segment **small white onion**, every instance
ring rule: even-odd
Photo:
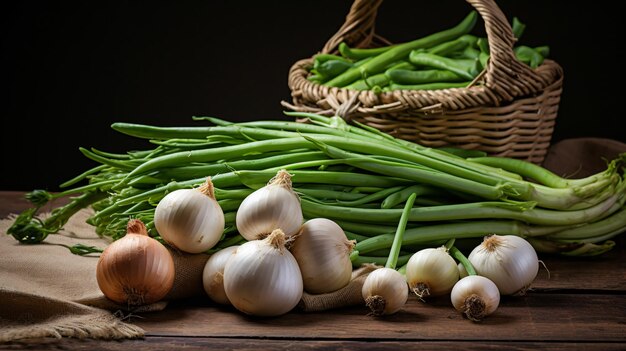
[[[240,246],[236,245],[221,249],[210,256],[205,265],[203,272],[203,287],[208,296],[215,302],[222,304],[231,304],[224,290],[223,277],[224,268],[227,261],[237,249]]]
[[[365,301],[367,307],[369,307],[372,315],[376,316],[393,314],[399,311],[405,305],[408,298],[408,287],[404,276],[394,269],[388,268],[378,268],[369,274],[365,280],[362,289],[362,296]]]
[[[420,250],[411,256],[406,267],[406,278],[410,288],[419,298],[423,298],[431,296],[438,296],[446,294],[450,292],[455,284],[459,279],[459,273],[456,262],[447,251],[444,246],[437,248],[428,248]]]
[[[300,231],[296,236],[290,248],[300,267],[304,284],[304,290],[313,294],[320,294],[334,291],[344,287],[349,283],[352,273],[352,263],[350,259],[350,254],[354,246],[354,242],[347,239],[343,230],[338,224],[331,220],[323,218],[315,218],[304,223]]]
[[[490,279],[477,275],[470,275],[459,280],[454,286],[451,292],[451,301],[455,309],[463,314],[469,319],[473,321],[478,321],[491,314],[498,308],[500,300],[500,294],[496,285]]]
[[[232,305],[240,311],[247,314],[258,316],[277,316],[287,313],[297,305],[303,295],[303,283],[301,273],[297,262],[293,256],[285,247],[285,235],[280,229],[276,229],[263,240],[252,240],[241,245],[231,256],[226,263],[224,270],[224,288],[227,296]]]
[[[488,278],[494,282],[500,291],[500,295],[509,295],[525,292],[537,276],[539,268],[539,260],[536,252],[530,243],[523,238],[513,235],[491,235],[484,238],[482,243],[472,250],[468,258],[475,269],[477,274]]]
[[[280,170],[275,177],[270,180],[267,185],[255,191],[246,197],[240,205],[236,215],[236,226],[239,232],[245,239],[250,240],[262,239],[268,235],[275,229],[281,229],[287,237],[294,235],[298,232],[303,222],[304,221],[299,198],[296,193],[292,190],[291,175],[285,170]]]
[[[164,240],[173,247],[188,253],[201,253],[213,247],[220,239],[224,230],[225,222],[223,211],[215,199],[213,185],[209,177],[204,185],[196,189],[180,189],[167,194],[158,204],[155,210],[154,217],[155,228]]]

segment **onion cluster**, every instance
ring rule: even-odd
[[[238,310],[247,314],[261,316],[276,316],[289,312],[298,304],[304,291],[314,294],[326,293],[342,288],[349,283],[352,272],[350,257],[354,242],[348,240],[340,226],[328,219],[315,218],[304,223],[299,197],[292,189],[291,176],[286,170],[280,170],[265,186],[253,192],[244,199],[237,212],[236,223],[238,232],[249,241],[237,247],[220,250],[208,260],[204,270],[203,283],[209,297],[219,303],[230,303]]]

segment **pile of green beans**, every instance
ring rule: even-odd
[[[198,187],[210,176],[215,188],[215,195],[225,214],[226,229],[215,250],[244,242],[235,225],[236,212],[244,198],[267,183],[280,170],[285,168],[291,175],[294,189],[300,197],[305,219],[322,217],[334,220],[344,229],[346,237],[357,242],[352,257],[354,264],[385,262],[404,206],[411,193],[417,195],[409,214],[398,265],[418,249],[442,244],[449,240],[477,240],[488,234],[525,236],[539,251],[572,255],[596,255],[610,250],[615,243],[610,239],[626,230],[626,187],[622,166],[626,155],[610,161],[604,171],[582,179],[565,179],[533,163],[510,158],[490,157],[481,152],[453,149],[434,149],[393,137],[365,125],[347,123],[339,117],[324,117],[316,114],[284,112],[290,116],[308,119],[309,123],[265,120],[235,123],[211,117],[195,118],[211,125],[187,127],[162,127],[115,122],[111,128],[127,135],[147,140],[148,148],[121,154],[83,148],[79,150],[98,165],[60,185],[62,192],[32,191],[26,196],[35,206],[17,217],[8,232],[21,243],[30,244],[42,242],[50,234],[57,233],[78,210],[91,207],[95,212],[88,220],[98,234],[116,240],[125,235],[126,224],[131,217],[141,219],[146,225],[151,236],[160,239],[153,222],[155,207],[164,196],[173,190]],[[37,211],[51,199],[72,196],[69,204],[54,209],[48,218],[36,218]],[[85,254],[99,249],[79,245],[70,249],[75,253]]]
[[[472,11],[466,18],[455,27],[409,42],[382,47],[365,49],[359,48],[350,48],[345,42],[338,46],[339,54],[319,54],[314,57],[308,80],[323,85],[358,90],[372,90],[378,92],[396,90],[433,90],[466,87],[487,67],[489,56],[489,47],[486,38],[475,36],[469,33],[474,29],[478,16],[476,11]],[[538,67],[549,54],[549,47],[545,46],[533,48],[521,45],[513,48],[517,59],[533,68]],[[512,27],[515,37],[519,40],[525,28],[518,18],[513,18]]]

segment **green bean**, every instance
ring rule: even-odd
[[[475,46],[478,38],[470,34],[466,34],[454,40],[442,43],[425,51],[429,53],[442,56],[447,56],[456,52],[462,51],[469,46]]]
[[[384,72],[362,79],[358,80],[349,85],[345,86],[346,89],[361,90],[370,90],[376,87],[383,87],[387,86],[390,82],[389,78]],[[402,69],[411,69],[415,67],[409,62],[403,61],[401,62],[390,66],[389,70]]]
[[[104,170],[109,166],[102,164],[101,164],[86,171],[82,173],[67,181],[66,181],[59,185],[60,188],[65,188],[73,185],[81,181],[91,175],[100,172]]]
[[[298,187],[294,188],[294,191],[299,194],[305,195],[318,200],[333,200],[337,201],[341,200],[346,201],[352,201],[360,199],[367,195],[360,193],[355,193],[340,191],[336,191],[327,189],[325,184],[323,189],[315,189],[304,187]]]
[[[227,189],[215,188],[215,195],[216,199],[239,199],[243,200],[244,199],[253,192],[253,190],[245,188],[239,189]]]
[[[520,21],[518,17],[513,17],[512,24],[512,30],[514,37],[518,40],[520,39],[525,30],[526,26],[525,24]]]
[[[406,84],[410,85],[415,84],[420,84],[438,82],[457,82],[465,80],[454,72],[443,70],[419,70],[415,71],[403,69],[386,70],[385,74],[393,83],[400,84]]]
[[[352,61],[341,56],[333,54],[323,53],[318,53],[320,54],[316,54],[313,58],[314,62],[314,67],[325,62],[333,60],[343,60],[343,61],[351,63]]]
[[[536,68],[542,64],[544,59],[536,50],[527,46],[519,46],[514,48],[514,52],[518,60],[529,65],[532,69]]]
[[[235,170],[256,170],[275,167],[286,164],[290,164],[300,160],[301,162],[328,159],[321,151],[306,151],[291,154],[287,153],[280,154],[263,158],[253,159],[245,158],[241,160],[207,164],[192,166],[184,166],[160,169],[156,172],[155,176],[163,179],[174,180],[182,180],[223,173]]]
[[[345,230],[353,232],[363,236],[368,237],[383,234],[393,233],[396,227],[386,225],[347,221],[343,219],[337,218],[334,221],[342,227]]]
[[[336,185],[357,186],[368,186],[387,187],[411,183],[407,180],[391,177],[379,176],[362,173],[338,172],[300,170],[299,170],[288,171],[292,176],[291,180],[294,184],[305,183],[332,184]],[[246,184],[266,184],[271,178],[275,176],[278,169],[270,169],[272,170],[254,171],[238,171],[234,173],[239,177],[241,183]]]
[[[443,194],[446,192],[442,189],[433,187],[422,184],[416,184],[402,189],[391,194],[385,198],[381,204],[381,208],[387,209],[395,207],[397,205],[406,201],[412,193],[415,193],[418,198],[425,195],[434,195],[438,196]]]
[[[91,148],[91,152],[92,152],[97,155],[100,156],[111,159],[126,160],[130,159],[130,155],[126,154],[119,154],[111,153],[95,149],[96,148]]]
[[[128,185],[136,188],[150,186],[158,185],[162,185],[164,181],[161,179],[146,175],[136,177],[128,182]]]
[[[220,249],[237,245],[247,241],[247,240],[240,235],[241,234],[237,234],[229,238],[224,238],[209,252],[216,252]]]
[[[313,67],[310,73],[316,74],[322,78],[322,82],[333,78],[337,76],[353,66],[353,63],[345,60],[330,60]]]
[[[109,159],[94,153],[84,148],[80,147],[79,150],[88,158],[105,165],[117,168],[123,170],[128,171],[132,171],[138,165],[142,163],[138,159],[137,161],[125,160]]]
[[[357,68],[351,68],[346,71],[325,84],[332,87],[342,87],[350,84],[364,75],[371,76],[383,72],[390,63],[405,59],[408,54],[413,50],[420,48],[429,48],[441,43],[452,40],[470,32],[473,28],[477,20],[478,15],[476,11],[471,11],[469,15],[460,23],[455,27],[409,42],[397,45],[373,58],[368,62]]]
[[[387,51],[395,46],[395,45],[384,46],[375,48],[369,48],[365,49],[359,48],[350,48],[345,42],[341,42],[338,47],[339,51],[343,57],[352,60],[361,60],[372,57],[377,56]]]
[[[242,201],[242,199],[221,199],[217,201],[223,211],[236,211],[239,207]]]
[[[350,240],[355,240],[356,242],[364,240],[368,238],[369,237],[364,236],[344,230],[344,233],[347,239]]]
[[[461,52],[451,55],[450,54],[450,58],[459,59],[465,59],[476,60],[478,59],[481,52],[477,49],[468,46]]]
[[[367,90],[373,90],[377,88],[375,87],[381,88],[385,87],[389,85],[389,78],[383,73],[379,73],[363,79],[354,82],[344,87],[346,89],[356,90],[360,91]]]
[[[549,56],[550,49],[549,46],[538,46],[540,47],[536,47],[533,49],[543,57],[545,58]]]
[[[398,191],[404,187],[400,186],[398,187],[392,187],[380,190],[358,199],[350,201],[343,201],[340,200],[335,203],[344,206],[357,206],[362,205],[385,198],[390,194]]]
[[[442,70],[450,71],[467,80],[472,81],[477,75],[481,71],[477,68],[480,63],[478,59],[453,59],[428,53],[424,53],[416,51],[412,51],[409,56],[410,62],[418,66],[424,66]]]
[[[490,56],[489,54],[482,52],[479,55],[479,61],[482,68],[483,66],[483,69],[486,69],[487,67]]]

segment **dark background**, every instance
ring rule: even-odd
[[[109,125],[118,121],[169,126],[191,125],[193,115],[209,115],[232,120],[283,119],[281,101],[291,98],[287,83],[287,72],[295,61],[315,54],[343,23],[352,2],[345,0],[322,0],[318,1],[179,1],[159,2],[97,1],[23,1],[0,5],[0,109],[2,116],[2,172],[0,190],[58,189],[57,185],[95,165],[78,151],[79,146],[98,148],[105,151],[117,152],[146,147],[146,142],[115,133]],[[591,136],[625,141],[624,131],[616,125],[622,118],[620,106],[624,101],[621,85],[624,81],[624,16],[618,9],[620,2],[599,0],[582,7],[577,2],[534,0],[530,1],[500,1],[499,6],[508,18],[518,17],[528,25],[520,43],[531,46],[550,45],[552,58],[564,67],[565,74],[564,87],[553,142],[568,138]],[[472,9],[463,1],[396,1],[384,2],[378,12],[377,33],[395,42],[406,41],[454,26]],[[474,34],[483,34],[482,19]]]

